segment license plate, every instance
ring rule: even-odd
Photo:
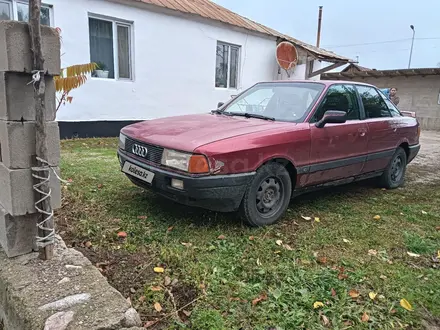
[[[155,175],[154,173],[137,166],[126,161],[123,167],[122,171],[125,173],[135,177],[144,181],[148,183],[152,182]]]

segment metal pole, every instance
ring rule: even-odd
[[[316,47],[320,47],[321,28],[322,14],[322,10],[323,6],[319,6],[319,11],[318,24],[317,39],[316,43]]]
[[[411,62],[412,58],[413,48],[415,36],[415,29],[413,25],[410,25],[410,27],[413,31],[413,35],[412,40],[410,54],[409,59],[408,70],[411,66]]]

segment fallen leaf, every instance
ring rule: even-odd
[[[376,251],[378,250],[371,249],[369,251],[368,249],[368,254],[372,256],[376,256],[378,252]]]
[[[218,238],[220,240],[224,240],[227,238],[223,235],[219,235]]]
[[[164,273],[164,268],[160,267],[154,267],[154,272],[159,273]]]
[[[256,262],[258,266],[261,266],[262,265],[259,258],[258,257]]]
[[[142,297],[139,297],[138,301],[141,303],[143,303],[145,301],[146,297],[144,296],[140,296]]]
[[[376,298],[377,294],[378,293],[373,292],[369,292],[369,296],[371,300],[374,300]]]
[[[365,312],[364,312],[361,319],[362,322],[368,322],[370,318],[368,314]]]
[[[440,226],[437,226],[436,229],[438,231],[440,231]]]
[[[191,311],[184,310],[182,311],[185,316],[190,317],[192,313]]]
[[[279,250],[275,251],[274,250],[274,254],[280,254],[282,252]]]
[[[156,302],[155,304],[154,302],[154,308],[157,312],[161,312],[162,311],[162,307],[160,303]]]
[[[171,232],[174,228],[174,226],[170,226],[169,228],[168,226],[167,232]]]
[[[171,278],[167,276],[166,276],[164,280],[164,284],[165,286],[169,286],[171,283]]]
[[[133,294],[137,293],[136,292],[136,290],[134,288],[130,288],[130,292]]]
[[[351,289],[348,294],[349,294],[350,297],[354,299],[360,296],[360,294],[357,290],[353,289]]]
[[[150,288],[152,289],[150,290],[157,292],[162,290],[163,289],[159,286],[154,286]]]
[[[344,267],[341,267],[339,270],[338,278],[339,280],[343,280],[348,278],[348,275],[344,273],[345,271]]]
[[[87,248],[90,248],[92,245],[93,244],[89,241],[88,240],[85,244],[86,249]]]
[[[429,213],[423,210],[420,212],[424,215],[427,215]]]
[[[379,295],[378,298],[378,299],[382,300],[385,299],[385,296],[383,295]]]
[[[392,309],[390,312],[391,314],[395,314],[397,312],[396,309]]]
[[[254,236],[249,236],[249,240],[253,241],[255,239]]]
[[[148,218],[148,217],[144,215],[142,216],[138,216],[137,218],[141,220],[144,220]]]
[[[117,234],[118,237],[123,239],[127,237],[127,233],[123,231],[119,232]]]
[[[262,301],[267,300],[267,296],[266,293],[262,293],[261,295],[253,300],[252,301],[252,305],[254,306],[258,304],[258,303]]]
[[[148,321],[144,324],[144,328],[148,328],[154,325],[159,321],[157,320],[153,321]]]
[[[400,300],[400,305],[405,309],[409,311],[413,311],[413,307],[411,305],[407,300],[403,298],[403,299]]]
[[[67,181],[70,183],[74,182],[73,181],[73,179],[69,178]]]
[[[437,253],[437,259],[440,259],[440,250],[438,250]]]
[[[383,275],[380,275],[380,278],[383,280],[387,279],[387,276]]]
[[[345,243],[350,243],[350,240],[344,238],[343,241]]]
[[[206,287],[204,283],[201,283],[199,286],[200,289],[204,290]]]
[[[282,240],[277,240],[276,243],[279,247],[280,246],[283,244]]]
[[[304,216],[301,216],[304,220],[309,221],[313,218],[310,217]]]
[[[380,215],[376,215],[372,218],[375,220],[380,220],[381,218],[381,216]]]
[[[317,259],[318,263],[322,264],[326,264],[327,262],[327,258],[325,257],[320,257]]]
[[[283,245],[285,249],[289,251],[293,251],[293,248],[286,244]]]
[[[322,302],[318,301],[316,301],[315,303],[314,301],[313,308],[316,309],[317,309],[321,307],[324,307],[324,304]]]
[[[318,217],[316,217],[314,218],[315,222],[320,222],[320,218]]]
[[[420,257],[420,255],[418,254],[407,251],[407,254],[412,257]]]
[[[352,324],[352,322],[348,320],[346,321],[344,321],[344,325],[347,326],[351,326]]]
[[[330,323],[329,319],[324,315],[322,314],[321,316],[322,322],[324,326],[328,326]]]
[[[334,298],[336,296],[336,292],[334,288],[331,288],[331,294]]]
[[[98,184],[97,187],[98,189],[102,189],[103,188],[103,184]]]
[[[186,247],[191,247],[192,245],[192,243],[181,242],[182,245]]]

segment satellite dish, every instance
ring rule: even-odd
[[[277,61],[280,67],[285,70],[287,71],[292,69],[297,66],[298,58],[298,53],[296,48],[292,43],[285,41],[278,44],[276,51],[276,55]]]

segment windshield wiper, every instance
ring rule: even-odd
[[[255,118],[265,120],[275,121],[275,119],[274,117],[270,117],[258,114],[250,113],[241,113],[231,112],[230,115],[237,116],[242,116],[248,118]]]
[[[226,115],[230,116],[231,114],[229,112],[225,112],[224,110],[217,109],[215,110],[211,110],[211,114],[215,114]]]

